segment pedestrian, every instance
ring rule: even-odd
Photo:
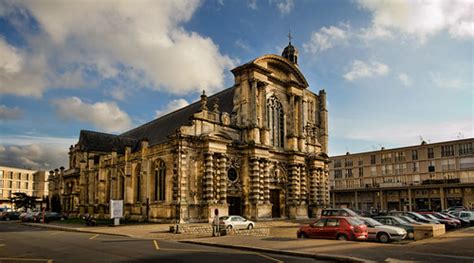
[[[218,236],[220,236],[219,221],[219,210],[216,208],[214,211],[214,218],[212,223],[213,231],[213,237]]]

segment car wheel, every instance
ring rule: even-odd
[[[233,228],[232,225],[228,225],[226,228],[227,230],[231,230]]]
[[[390,240],[389,236],[387,235],[389,234],[383,233],[382,233],[378,235],[378,240],[382,243],[388,243]]]
[[[414,239],[414,232],[408,232],[408,238],[410,239]]]
[[[304,239],[308,238],[307,234],[303,232],[300,234],[300,238]]]
[[[337,240],[345,241],[349,240],[346,238],[348,237],[342,234],[338,236],[337,235]]]
[[[6,221],[10,221],[10,218],[8,217],[5,218]]]
[[[249,224],[247,228],[248,230],[252,230],[253,228],[253,224]]]

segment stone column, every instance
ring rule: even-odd
[[[306,205],[307,203],[307,197],[308,195],[307,186],[306,169],[304,165],[302,165],[299,167],[300,173],[300,201],[302,205]]]
[[[264,192],[264,200],[265,204],[269,205],[270,203],[270,167],[269,160],[266,160],[264,163],[264,185],[265,183]]]
[[[291,164],[290,168],[289,169],[289,203],[295,205],[299,203],[300,195],[299,187],[300,187],[299,177],[299,173],[297,164]]]
[[[219,189],[220,195],[220,203],[225,204],[227,203],[227,168],[226,164],[227,160],[227,156],[224,154],[223,153],[220,157],[220,164],[219,166],[221,171],[220,182],[220,191]]]
[[[355,205],[355,209],[357,210],[359,209],[358,196],[358,192],[356,191],[354,191]]]
[[[294,136],[295,134],[295,106],[294,108],[295,102],[295,96],[292,94],[290,94],[290,103],[289,101],[290,115],[289,113],[290,120],[289,124],[290,126],[288,130],[289,132],[288,136]]]
[[[383,196],[383,192],[381,189],[379,192],[380,197],[379,195],[380,199],[380,210],[384,210],[385,206],[384,205]]]
[[[261,158],[259,162],[259,197],[258,202],[259,204],[263,204],[265,200],[264,201],[265,187],[265,163],[264,165],[265,159]]]
[[[204,198],[208,203],[212,203],[213,199],[213,154],[212,152],[209,152],[205,153],[205,164],[204,185]]]
[[[220,192],[221,188],[221,169],[220,164],[221,166],[220,158],[220,154],[215,154],[215,159],[214,176],[213,185],[214,183],[213,192],[215,193],[214,200],[219,201],[221,200],[221,196]]]
[[[180,155],[180,160],[178,170],[179,168],[180,174],[179,172],[180,180],[180,202],[181,204],[185,204],[187,203],[188,189],[188,181],[187,174],[188,176],[187,161],[187,151],[182,149],[181,149],[179,153]]]
[[[318,191],[317,182],[318,176],[317,171],[313,166],[310,170],[309,186],[310,200],[309,199],[310,205],[316,206],[317,204],[318,206]]]
[[[251,203],[256,204],[258,203],[260,186],[259,187],[260,181],[259,165],[258,158],[256,157],[251,157],[250,162],[250,199]]]
[[[446,204],[445,191],[443,187],[440,187],[440,196],[441,206],[441,210],[443,210],[447,209]],[[461,189],[462,191],[464,190],[462,189]]]

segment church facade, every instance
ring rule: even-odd
[[[328,114],[326,106],[326,93],[322,89],[317,95],[308,89],[309,85],[298,67],[298,52],[290,43],[281,55],[264,55],[232,70],[236,83],[231,87],[211,96],[203,93],[197,102],[119,135],[81,130],[78,143],[69,148],[69,169],[60,168],[50,172],[50,195],[53,202],[59,203],[63,212],[76,215],[88,213],[101,217],[108,217],[110,200],[124,200],[124,215],[131,220],[145,220],[153,222],[207,222],[212,218],[214,209],[219,209],[219,215],[237,214],[255,220],[263,220],[275,218],[303,218],[314,217],[318,210],[329,205],[328,159]]]

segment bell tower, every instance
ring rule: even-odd
[[[282,53],[282,57],[286,58],[287,59],[294,64],[298,65],[297,64],[298,60],[298,51],[291,43],[292,36],[291,35],[291,30],[288,35],[289,41],[289,42],[288,46],[286,46]]]

